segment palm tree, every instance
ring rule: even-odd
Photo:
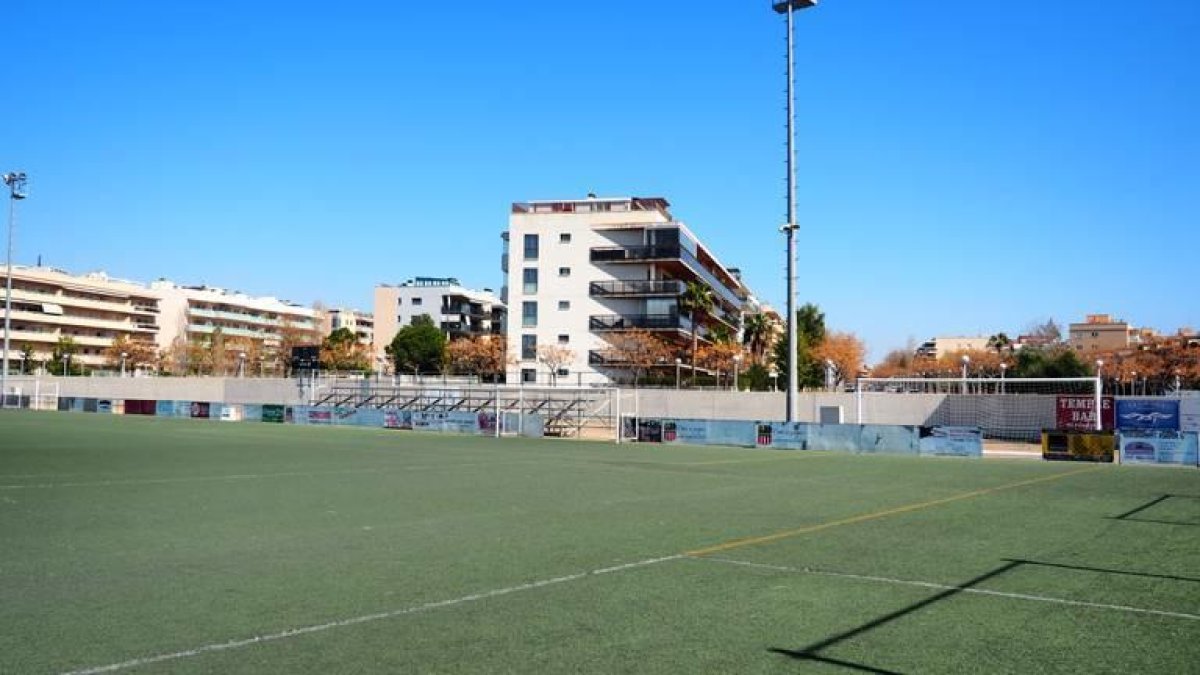
[[[1002,355],[1005,350],[1011,351],[1012,345],[1010,338],[1004,333],[1003,332],[990,336],[987,343],[988,350],[989,349],[995,350],[998,355]]]
[[[756,363],[761,363],[766,350],[766,344],[772,331],[772,321],[764,312],[747,315],[744,326],[744,341]]]
[[[692,337],[691,360],[692,377],[694,381],[696,370],[696,362],[698,346],[698,332],[697,315],[710,315],[715,305],[713,290],[701,282],[688,281],[684,291],[679,297],[678,301],[680,310],[688,314],[691,325]]]

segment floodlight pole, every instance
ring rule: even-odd
[[[787,296],[788,370],[786,405],[786,422],[796,422],[798,405],[797,358],[797,331],[795,282],[796,278],[796,207],[794,122],[794,11],[814,7],[818,0],[784,0],[771,3],[777,13],[786,14],[787,39],[787,222],[783,227],[787,241]]]
[[[3,353],[0,362],[0,408],[7,407],[7,385],[11,339],[11,300],[13,283],[12,270],[13,236],[15,226],[16,208],[16,201],[26,198],[24,191],[27,175],[23,172],[11,172],[3,175],[3,181],[10,189],[10,203],[7,238],[5,307]]]

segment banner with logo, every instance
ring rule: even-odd
[[[1118,429],[1123,430],[1133,429],[1180,430],[1180,399],[1119,399],[1117,403],[1116,415]]]
[[[1042,444],[1043,458],[1047,460],[1074,461],[1113,462],[1117,444],[1117,438],[1113,432],[1096,431],[1090,432],[1056,431],[1044,431]]]
[[[1200,433],[1200,392],[1187,392],[1194,395],[1184,397],[1180,401],[1180,430],[1195,433]]]
[[[1200,436],[1194,433],[1188,432],[1145,430],[1132,430],[1122,432],[1119,437],[1120,459],[1123,464],[1169,464],[1193,466],[1200,464]]]
[[[1095,410],[1096,401],[1094,396],[1078,395],[1058,395],[1056,409],[1056,428],[1060,430],[1089,431],[1096,430],[1096,423]],[[1115,412],[1114,397],[1106,396],[1101,398],[1101,424],[1103,430],[1114,430]]]

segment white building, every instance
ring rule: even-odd
[[[401,327],[411,325],[415,316],[428,315],[449,339],[482,335],[499,334],[504,327],[505,305],[490,289],[475,290],[464,287],[456,278],[417,277],[398,285],[380,285],[375,288],[374,307],[374,353],[376,360],[387,359],[385,350]]]
[[[916,356],[934,359],[939,359],[948,354],[957,352],[984,351],[989,349],[989,337],[939,336],[930,339],[920,345],[915,351]]]
[[[336,308],[323,311],[322,322],[323,326],[322,331],[323,336],[327,336],[334,331],[344,328],[348,329],[356,335],[359,344],[369,348],[373,348],[374,336],[374,314],[362,312],[358,310],[345,308]]]
[[[172,349],[173,344],[210,343],[218,331],[230,349],[231,359],[244,352],[254,363],[245,364],[251,374],[282,372],[282,362],[291,354],[282,354],[290,345],[319,343],[320,333],[316,310],[270,297],[253,297],[242,293],[204,286],[181,286],[165,279],[151,283],[151,287],[162,299],[161,330],[158,334],[159,350]],[[218,364],[218,370],[230,371],[233,364]]]
[[[690,344],[693,328],[686,314],[679,309],[679,298],[690,280],[711,288],[716,308],[696,329],[702,342],[713,325],[723,323],[736,336],[749,291],[682,222],[674,221],[666,199],[628,197],[603,199],[592,196],[582,200],[513,203],[501,266],[508,280],[502,294],[510,308],[507,333],[509,354],[517,360],[508,373],[508,382],[563,382],[593,384],[629,380],[629,369],[606,355],[609,336],[633,329],[645,329],[682,348]],[[573,352],[573,361],[559,369],[556,378],[538,360],[538,347],[556,344]]]
[[[153,345],[160,331],[160,299],[158,294],[137,283],[111,278],[102,272],[74,275],[57,269],[14,265],[12,271],[13,281],[9,373],[32,372],[35,367],[49,360],[60,338],[71,338],[78,350],[72,357],[72,366],[112,367],[111,359],[104,354],[119,336]],[[0,340],[3,340],[4,304],[0,299]],[[33,363],[24,363],[26,350]],[[132,368],[154,364],[130,364]]]

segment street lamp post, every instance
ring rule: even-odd
[[[70,377],[70,368],[71,354],[67,352],[64,356],[65,362],[64,373],[64,377]]]
[[[11,172],[3,175],[3,181],[10,189],[10,203],[7,239],[5,308],[3,352],[0,362],[0,408],[7,407],[7,383],[9,368],[11,325],[11,300],[13,284],[12,273],[13,236],[15,227],[16,207],[16,202],[25,198],[26,173],[22,172]]]
[[[126,362],[128,355],[125,351],[120,354],[121,363],[120,361],[120,376],[125,378],[126,374]]]
[[[1008,364],[1003,361],[1000,365],[1001,375],[1000,373],[1001,383],[1001,394],[1006,393],[1005,382],[1005,378]]]
[[[1096,359],[1096,375],[1099,386],[1098,388],[1101,394],[1103,394],[1103,376],[1102,371],[1104,363],[1103,359]]]
[[[968,375],[968,371],[970,360],[970,355],[964,354],[961,359],[962,361],[962,394],[968,394],[968,385],[967,381]]]
[[[1136,384],[1137,386],[1137,378],[1138,376],[1137,371],[1132,371],[1131,376],[1130,391],[1130,395],[1136,395],[1137,393]]]
[[[682,362],[682,358],[676,357],[674,361],[675,365],[676,374],[675,383],[675,388],[678,390],[680,387],[680,371]]]
[[[810,8],[817,4],[817,0],[773,0],[772,7],[778,13],[786,15],[787,39],[787,222],[782,228],[786,235],[787,247],[786,284],[787,288],[788,372],[786,422],[796,422],[798,404],[797,345],[796,295],[795,291],[796,271],[796,210],[794,120],[794,11]]]
[[[245,352],[239,352],[238,356],[239,360],[239,378],[245,378],[245,364],[247,356]]]
[[[739,391],[739,384],[738,379],[740,362],[742,361],[742,354],[735,354],[733,358],[733,391]]]
[[[777,380],[779,373],[776,368],[772,367],[772,368],[769,372],[769,376],[772,381],[772,390],[773,392],[777,391]]]

